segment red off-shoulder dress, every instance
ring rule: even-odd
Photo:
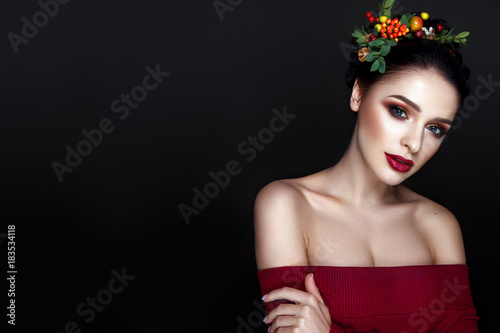
[[[330,313],[332,321],[331,332],[411,333],[416,332],[478,333],[476,309],[473,304],[468,274],[468,266],[457,264],[452,265],[428,265],[377,267],[298,266],[287,266],[264,269],[257,272],[262,294],[266,294],[273,290],[287,286],[305,291],[304,280],[307,273],[313,273],[315,282]],[[264,303],[267,314],[279,304],[292,302],[282,300]]]

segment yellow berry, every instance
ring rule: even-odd
[[[382,28],[382,25],[380,24],[376,24],[375,27],[378,32],[380,32]]]
[[[423,12],[421,13],[421,17],[424,21],[425,20],[429,19],[429,14],[427,12]]]
[[[384,15],[382,16],[380,16],[380,22],[385,23],[388,19],[388,17]]]

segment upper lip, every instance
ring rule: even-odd
[[[406,164],[413,167],[414,163],[412,160],[404,158],[403,156],[397,155],[389,154],[385,153],[392,158],[393,158],[401,162],[402,163]]]

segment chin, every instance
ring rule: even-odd
[[[395,171],[389,168],[390,169],[386,170],[380,174],[379,179],[384,183],[391,186],[395,186],[400,184],[416,172],[408,172],[404,173]]]

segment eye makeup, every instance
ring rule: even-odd
[[[410,113],[407,108],[397,104],[392,103],[388,103],[386,107],[390,114],[395,118],[399,120],[408,120],[410,117]],[[426,127],[435,137],[440,138],[444,136],[448,131],[445,126],[438,123],[432,123]],[[445,124],[451,125],[451,121],[447,119],[443,118],[437,118],[433,120],[436,121],[441,122]],[[422,111],[417,111],[420,112]]]

